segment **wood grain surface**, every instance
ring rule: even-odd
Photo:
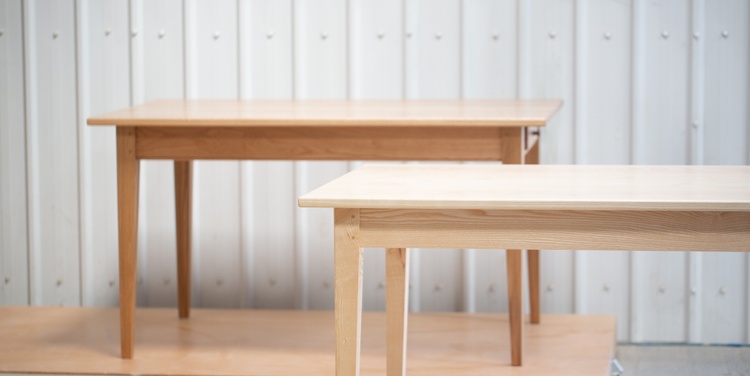
[[[164,375],[263,375],[332,375],[334,371],[334,314],[330,311],[305,311],[193,309],[190,320],[180,320],[170,308],[147,308],[137,310],[136,323],[140,329],[136,338],[138,354],[133,360],[119,358],[118,315],[116,308],[0,307],[0,372],[32,373]],[[615,316],[587,315],[545,315],[544,325],[527,325],[525,329],[524,367],[511,367],[507,314],[420,313],[410,315],[407,375],[481,375],[532,376],[568,374],[605,376],[614,352]],[[384,312],[365,312],[362,321],[362,375],[386,375],[386,317]]]
[[[451,210],[405,209],[361,209],[360,214],[360,243],[362,247],[396,247],[508,249],[603,250],[661,250],[684,251],[739,251],[750,252],[750,212],[666,211],[620,211],[584,210],[536,211],[456,209]]]
[[[632,166],[542,165],[366,165],[299,198],[299,205],[305,207],[435,209],[590,210],[706,211],[750,211],[750,166]]]
[[[544,126],[563,103],[559,100],[420,100],[416,101],[400,100],[361,101],[329,100],[302,101],[284,100],[242,101],[232,100],[163,100],[135,106],[89,118],[88,125],[147,126],[320,126],[455,126]]]
[[[144,159],[239,159],[272,160],[433,160],[441,161],[454,160],[480,161],[485,160],[502,160],[506,163],[521,163],[521,130],[517,128],[498,128],[467,126],[432,126],[416,127],[402,126],[380,127],[373,126],[341,127],[324,126],[314,127],[279,127],[260,126],[250,127],[137,127],[137,157]]]

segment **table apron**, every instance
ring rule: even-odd
[[[502,160],[510,154],[513,160],[522,142],[523,127],[456,127],[446,126],[424,127],[331,127],[136,127],[136,156],[140,159],[171,159],[178,160],[207,159],[302,160],[460,160],[475,161]]]
[[[530,249],[589,250],[664,250],[687,251],[737,251],[750,252],[750,212],[668,211],[593,211],[453,210],[379,209],[360,209],[360,247],[380,247],[393,248],[408,247],[441,248]]]

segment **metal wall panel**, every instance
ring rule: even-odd
[[[262,308],[299,308],[306,306],[302,294],[307,268],[295,245],[296,219],[295,173],[294,162],[280,161],[242,162],[243,255],[245,290],[242,306]],[[240,2],[240,36],[239,40],[241,97],[245,99],[291,99],[294,95],[293,23],[292,0],[276,1],[255,0],[251,2]]]
[[[575,36],[574,2],[570,0],[534,0],[530,5],[530,14],[528,22],[528,66],[528,92],[524,97],[533,98],[559,98],[564,101],[564,105],[548,125],[541,130],[540,162],[544,164],[575,164],[575,137],[574,100]],[[542,253],[541,272],[541,305],[544,312],[573,312],[574,308],[573,251],[547,251]]]
[[[173,306],[177,304],[176,250],[173,163],[169,161],[143,161],[141,165],[139,224],[138,286],[140,291],[138,303],[150,306]],[[134,76],[132,85],[134,92],[133,103],[137,104],[160,99],[180,99],[185,97],[184,9],[182,1],[170,1],[166,0],[148,1],[134,0],[130,18],[136,26],[132,29],[133,68]],[[193,262],[193,278],[200,280],[200,263]],[[200,304],[195,288],[193,283],[193,302]]]
[[[29,303],[28,263],[26,169],[26,128],[24,72],[24,49],[23,6],[21,0],[0,2],[0,305],[24,305]]]
[[[244,288],[241,245],[242,220],[240,189],[240,163],[232,161],[195,161],[194,166],[193,260],[200,267],[200,271],[193,283],[196,297],[203,307],[241,307],[241,292]],[[237,99],[239,94],[237,0],[207,1],[190,1],[185,3],[186,96],[190,99]]]
[[[461,97],[466,99],[491,98],[514,99],[518,97],[519,85],[519,16],[517,1],[494,1],[470,1],[461,3]],[[507,282],[505,250],[463,250],[461,262],[463,263],[462,276],[463,290],[458,297],[464,310],[486,312],[507,312]]]
[[[350,33],[349,44],[350,52],[349,56],[350,72],[349,91],[352,99],[402,99],[404,94],[404,52],[405,44],[403,3],[398,0],[379,1],[367,0],[356,0],[349,3],[349,13]],[[385,310],[385,249],[364,249],[363,310]],[[361,166],[363,162],[352,162],[349,167],[354,168]]]
[[[461,55],[463,42],[462,33],[461,2],[457,0],[442,0],[438,1],[416,0],[410,2],[406,10],[406,49],[412,58],[407,60],[406,67],[407,80],[413,82],[415,86],[407,88],[407,98],[412,99],[458,99],[462,96],[461,63]],[[416,249],[411,253],[412,269],[411,277],[413,298],[411,300],[411,309],[427,311],[460,310],[463,305],[463,258],[460,250],[428,250]]]
[[[750,2],[734,0],[721,2],[706,2],[704,30],[705,45],[704,72],[705,81],[702,164],[748,164],[748,134],[750,130],[748,123],[748,114],[750,49]],[[741,291],[748,286],[742,282],[748,275],[747,254],[703,254],[702,275],[702,283],[697,292],[701,297],[701,340],[705,342],[734,342],[749,341],[747,330],[742,330],[741,322],[748,323],[748,291]]]
[[[577,163],[592,164],[627,164],[631,162],[631,131],[632,1],[608,1],[577,2],[583,16],[576,20],[585,31],[579,34],[576,47],[582,50],[577,63],[583,63],[586,67],[576,73],[587,75],[576,89],[584,92],[585,101],[578,104],[580,111],[576,111]],[[616,313],[618,317],[618,338],[627,338],[630,330],[630,280],[631,254],[627,252],[579,252],[576,256],[576,313]]]
[[[102,1],[86,1],[77,2],[80,47],[78,57],[79,86],[84,89],[78,92],[80,113],[84,115],[79,119],[81,223],[81,259],[83,299],[83,305],[108,306],[117,304],[119,296],[118,257],[117,228],[117,192],[115,144],[115,130],[110,127],[89,127],[85,125],[85,117],[129,106],[131,97],[130,52],[130,32],[128,3],[114,0]]]
[[[343,0],[318,0],[314,1],[295,1],[294,6],[294,67],[295,99],[342,99],[348,97],[349,79],[348,53],[349,23],[348,3]],[[296,237],[296,246],[300,248],[299,253],[305,262],[302,267],[306,269],[302,286],[302,308],[321,309],[333,309],[333,210],[319,209],[298,209],[296,217],[297,232]],[[297,162],[295,166],[295,197],[303,194],[347,172],[349,167],[347,162]]]
[[[689,108],[690,48],[693,42],[693,37],[690,31],[690,4],[685,2],[663,1],[636,1],[634,5],[632,122],[632,162],[636,164],[689,164]],[[676,252],[650,253],[639,252],[632,255],[631,283],[632,299],[632,314],[631,339],[638,341],[660,340],[665,341],[685,341],[688,316],[685,303],[690,297],[687,286],[687,254]]]
[[[78,128],[76,62],[76,20],[75,3],[71,1],[46,1],[28,2],[24,4],[25,17],[24,21],[27,55],[26,63],[27,117],[27,154],[30,288],[30,297],[32,305],[81,305],[81,297],[78,186]]]

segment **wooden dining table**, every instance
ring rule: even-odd
[[[336,305],[336,375],[359,375],[363,262],[362,247],[376,247],[399,250],[408,247],[494,249],[499,247],[511,249],[608,250],[642,251],[646,250],[750,252],[750,166],[625,166],[565,165],[541,166],[456,165],[429,164],[425,165],[366,165],[300,197],[299,206],[311,208],[334,208],[334,249]],[[406,353],[398,342],[405,341],[407,316],[400,314],[407,301],[386,296],[388,375],[405,375]],[[387,264],[386,287],[391,284],[395,291],[408,291],[408,272],[403,265]],[[511,360],[513,365],[521,365],[522,354],[520,320],[514,321],[511,309]],[[509,278],[509,295],[522,297],[522,286]],[[508,253],[508,264],[521,265],[520,255]],[[515,271],[509,266],[509,276]]]
[[[501,161],[505,164],[539,164],[539,128],[545,126],[563,103],[558,100],[201,100],[160,100],[88,118],[90,126],[116,126],[118,207],[121,357],[133,358],[134,318],[135,307],[139,168],[141,159],[174,160],[178,270],[178,311],[181,318],[189,317],[190,299],[190,274],[192,175],[192,160],[369,160],[392,161]],[[539,322],[539,250],[528,250],[531,311],[531,322]],[[519,317],[522,309],[520,301],[510,307]]]

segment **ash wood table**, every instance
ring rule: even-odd
[[[139,162],[143,159],[174,159],[177,233],[179,317],[189,316],[191,195],[192,159],[289,160],[404,160],[501,161],[512,164],[538,163],[538,127],[544,126],[561,105],[560,101],[300,101],[243,101],[179,100],[153,102],[90,118],[88,125],[116,125],[117,141],[121,354],[124,359],[133,357],[134,320],[136,280],[136,254]],[[530,251],[529,258],[531,291],[537,293],[532,299],[532,311],[538,322],[538,251]]]
[[[565,249],[728,251],[750,251],[750,166],[550,166],[442,165],[372,165],[352,172],[299,198],[300,207],[334,208],[336,359],[337,374],[354,375],[359,373],[359,354],[363,264],[362,247],[386,247],[390,256],[387,265],[388,375],[403,374],[405,365],[406,299],[408,279],[403,247],[447,248]],[[521,261],[519,251],[508,252],[509,296],[520,307],[522,296],[519,274]],[[522,328],[520,317],[511,316],[512,364],[520,364]],[[520,315],[520,311],[511,310],[510,315]]]

